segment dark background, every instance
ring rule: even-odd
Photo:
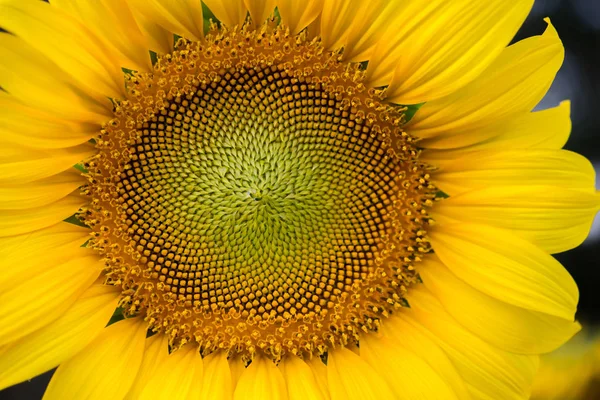
[[[537,0],[531,13],[514,40],[519,40],[529,36],[541,34],[547,25],[542,18],[549,16],[558,31],[566,49],[565,61],[550,91],[537,108],[542,109],[557,106],[561,100],[570,99],[572,107],[571,115],[573,124],[572,134],[565,148],[586,156],[594,165],[597,172],[600,172],[600,0]],[[600,288],[597,287],[600,282],[600,219],[597,218],[589,238],[579,247],[556,256],[573,275],[580,288],[580,300],[578,318],[583,324],[600,324]],[[12,387],[0,392],[0,400],[16,399],[30,400],[40,399],[52,373],[47,373],[30,381]],[[597,176],[597,188],[600,188],[600,180]]]

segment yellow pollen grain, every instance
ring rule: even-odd
[[[378,91],[363,86],[363,73],[358,65],[341,63],[339,55],[323,51],[318,40],[309,41],[303,36],[293,36],[282,26],[275,28],[264,26],[257,30],[238,29],[212,32],[202,43],[179,41],[174,52],[159,58],[152,73],[128,75],[128,98],[115,105],[115,118],[108,122],[97,139],[98,155],[87,164],[89,183],[85,190],[92,202],[80,217],[94,230],[93,246],[105,256],[107,283],[123,288],[121,304],[127,315],[142,314],[152,330],[168,333],[174,348],[194,340],[205,354],[221,348],[250,360],[258,351],[276,360],[290,352],[304,357],[323,354],[330,348],[358,341],[360,334],[376,330],[380,320],[404,305],[403,294],[417,280],[414,265],[420,254],[429,250],[425,234],[429,223],[426,207],[436,195],[412,138],[401,130],[404,109],[383,104]]]

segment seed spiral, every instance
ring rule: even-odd
[[[221,348],[250,360],[259,351],[276,360],[289,353],[305,356],[325,353],[328,348],[359,340],[359,334],[377,329],[380,319],[406,304],[402,296],[417,279],[414,265],[429,248],[426,239],[427,209],[435,195],[425,165],[419,164],[415,141],[401,129],[405,109],[382,103],[383,92],[364,87],[361,66],[340,62],[341,55],[324,51],[318,41],[290,35],[286,28],[265,25],[255,31],[246,27],[212,32],[202,43],[179,40],[174,53],[159,57],[152,73],[134,73],[127,78],[128,98],[115,104],[115,117],[107,123],[96,141],[98,155],[87,163],[89,183],[85,190],[92,202],[80,217],[95,232],[91,245],[103,254],[106,264],[106,283],[122,287],[121,305],[126,315],[143,315],[151,330],[167,332],[174,348],[195,340],[204,355]]]

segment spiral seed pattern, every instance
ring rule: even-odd
[[[402,294],[417,280],[413,265],[428,248],[425,231],[429,222],[426,210],[436,193],[411,138],[401,130],[404,109],[383,104],[380,92],[364,88],[360,67],[339,62],[339,55],[324,52],[318,42],[291,35],[283,28],[262,27],[259,31],[239,29],[210,34],[204,43],[179,42],[175,52],[159,59],[152,74],[134,74],[128,78],[129,98],[115,106],[115,118],[108,122],[97,141],[98,156],[88,163],[90,182],[86,189],[93,202],[81,217],[94,231],[93,245],[105,256],[107,283],[122,287],[125,314],[143,314],[151,329],[169,333],[174,347],[196,340],[205,354],[221,347],[249,359],[259,350],[277,360],[287,353],[306,356],[325,353],[329,347],[359,340],[359,334],[377,329],[379,320],[405,304]]]

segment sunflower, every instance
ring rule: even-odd
[[[570,132],[569,102],[544,111],[531,112],[548,89],[563,60],[564,50],[551,21],[543,34],[507,46],[532,7],[532,0],[305,0],[100,0],[1,0],[1,124],[0,203],[0,389],[16,384],[57,366],[44,399],[492,399],[528,398],[540,354],[556,349],[580,329],[574,318],[579,294],[574,280],[551,255],[582,243],[600,206],[590,162],[562,148]]]

